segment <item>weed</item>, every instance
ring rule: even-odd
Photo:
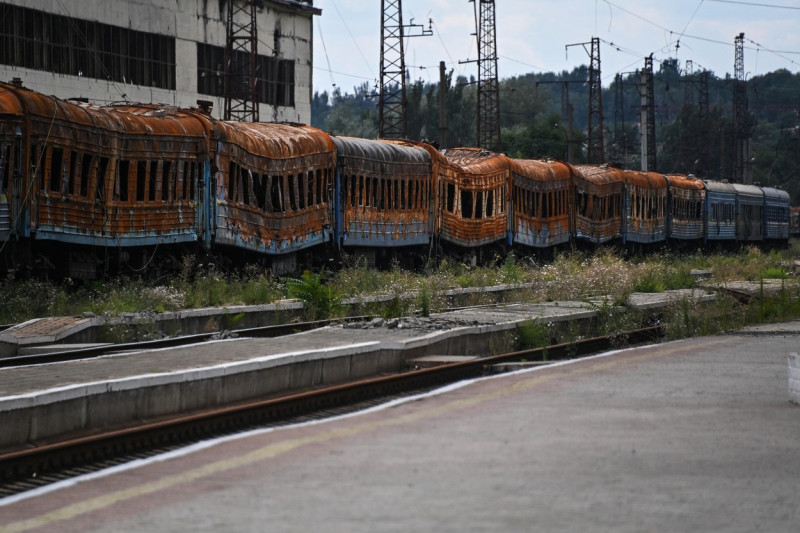
[[[307,317],[312,320],[320,320],[334,317],[342,311],[341,296],[331,287],[323,284],[321,275],[306,270],[299,279],[288,279],[286,283],[288,294],[292,297],[300,299],[305,305]]]

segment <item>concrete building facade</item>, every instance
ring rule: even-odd
[[[0,5],[0,80],[7,82],[19,77],[25,87],[62,98],[83,98],[98,104],[122,101],[165,104],[182,107],[195,107],[199,99],[213,102],[213,115],[220,117],[224,109],[223,86],[227,15],[231,0],[1,0]],[[313,36],[313,17],[321,13],[310,0],[254,0],[257,7],[259,117],[261,121],[289,121],[309,124],[311,119]]]

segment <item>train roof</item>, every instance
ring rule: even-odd
[[[621,183],[625,181],[624,171],[620,169],[603,165],[578,165],[574,166],[577,176],[582,178],[592,183],[600,185],[607,184]]]
[[[511,171],[523,177],[539,181],[552,181],[568,179],[572,178],[573,172],[572,167],[568,164],[560,161],[550,160],[514,159],[509,159],[509,163]]]
[[[769,187],[763,187],[762,190],[766,198],[772,200],[777,200],[788,204],[790,201],[790,196],[788,192],[780,189]]]
[[[745,196],[763,198],[764,194],[761,188],[753,185],[736,184],[732,184],[734,189],[736,190],[737,195],[741,196]]]
[[[643,188],[654,189],[665,189],[667,185],[667,181],[665,176],[659,173],[634,170],[624,170],[624,174],[626,182]]]
[[[475,174],[490,173],[508,169],[509,159],[505,155],[478,148],[459,147],[446,149],[442,151],[449,162],[460,167],[466,172]]]
[[[19,99],[16,95],[14,90],[14,86],[4,83],[0,83],[0,115],[10,115],[23,116],[24,110]]]
[[[736,191],[732,184],[724,182],[713,180],[702,180],[707,190],[708,191],[718,193],[725,193],[735,195]]]
[[[289,159],[304,155],[323,153],[333,153],[335,149],[330,137],[322,131],[311,126],[282,123],[261,123],[222,121],[214,121],[214,127],[219,140],[229,142],[241,147],[251,154],[264,156],[273,159]]]
[[[686,189],[705,190],[704,182],[693,175],[686,175],[668,174],[666,177],[671,187]]]
[[[349,137],[331,136],[332,140],[336,148],[338,155],[345,155],[350,157],[373,161],[392,162],[409,162],[430,163],[430,153],[422,147],[415,146],[403,141],[398,142],[377,140],[371,140]]]

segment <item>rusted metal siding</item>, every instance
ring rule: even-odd
[[[667,235],[669,239],[686,240],[698,240],[703,238],[704,232],[704,210],[706,191],[702,181],[693,176],[675,175],[667,175],[668,185],[668,218]]]
[[[41,163],[36,188],[38,192],[36,238],[101,246],[139,246],[196,241],[197,182],[207,149],[206,130],[196,118],[173,109],[165,109],[154,106],[143,108],[101,107],[60,102],[59,108],[77,107],[97,126],[93,128],[54,128],[46,145],[37,143],[35,155]]]
[[[12,206],[19,205],[19,191],[14,182],[18,161],[21,151],[23,115],[23,109],[11,86],[0,82],[0,246],[11,237],[15,210]]]
[[[764,235],[764,193],[760,188],[752,185],[732,184],[736,192],[736,232],[737,240],[742,241],[759,241],[763,239]]]
[[[706,189],[706,197],[705,214],[706,218],[705,229],[705,238],[712,241],[721,240],[736,240],[736,192],[733,186],[727,183],[707,180],[703,182]]]
[[[215,136],[217,147],[215,159],[216,222],[213,242],[270,255],[287,254],[328,241],[332,235],[330,204],[335,165],[335,148],[329,136],[320,130],[307,126],[267,123],[215,122]]]
[[[463,247],[477,247],[506,240],[508,235],[508,191],[510,180],[509,159],[504,155],[490,152],[475,148],[456,148],[443,151],[446,158],[456,170],[455,176],[440,175],[440,200],[443,204],[440,233],[441,239]]]
[[[652,243],[661,242],[666,239],[667,213],[667,180],[663,175],[653,172],[633,171],[627,169],[624,173],[626,182],[624,242],[643,243]]]
[[[344,137],[332,137],[337,151],[337,189],[340,195],[339,208],[341,212],[337,234],[342,246],[390,247],[429,244],[431,237],[430,214],[430,202],[432,177],[430,152],[414,144],[402,141],[376,141]]]
[[[512,180],[512,193],[511,226],[513,234],[513,242],[527,246],[543,248],[569,242],[571,234],[570,222],[573,218],[572,211],[573,203],[573,171],[571,166],[564,162],[510,159],[510,165]]]
[[[788,240],[789,234],[790,197],[787,191],[768,187],[763,187],[762,190],[764,194],[764,238],[774,240]]]
[[[607,242],[621,237],[623,226],[623,197],[625,190],[625,177],[623,171],[612,167],[579,165],[574,167],[575,171],[575,205],[574,209],[575,219],[575,236],[597,244]]]

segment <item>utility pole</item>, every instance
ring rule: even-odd
[[[592,37],[591,42],[578,43],[565,45],[566,50],[572,46],[582,46],[590,56],[589,77],[589,94],[587,140],[587,163],[603,163],[605,159],[602,105],[601,70],[599,38]],[[587,45],[591,46],[588,50]]]
[[[735,39],[735,59],[734,100],[734,181],[746,184],[752,184],[752,179],[750,168],[750,146],[748,116],[748,101],[746,89],[746,79],[744,71],[744,60],[743,56],[744,42],[744,33],[740,33]]]
[[[402,10],[402,0],[382,0],[381,41],[381,73],[379,101],[379,137],[388,139],[407,138],[407,130],[406,69],[404,59],[404,38],[411,37],[433,35],[430,20],[428,29],[418,24],[403,25]],[[419,29],[419,33],[412,32]]]
[[[656,171],[655,120],[654,90],[653,69],[653,59],[652,54],[645,58],[645,65],[641,73],[640,98],[641,96],[641,113],[640,117],[642,134],[641,139],[641,169],[644,171]]]
[[[439,135],[438,140],[440,149],[448,148],[447,133],[448,129],[447,124],[447,96],[448,86],[445,65],[445,61],[440,61],[439,68],[439,89],[438,93],[439,115]]]
[[[259,122],[257,59],[257,46],[256,1],[232,0],[228,5],[226,35],[224,86],[224,120]]]
[[[501,140],[499,94],[499,86],[497,68],[495,0],[468,0],[474,3],[478,52],[478,62],[477,117],[477,145],[497,152],[501,151]]]

